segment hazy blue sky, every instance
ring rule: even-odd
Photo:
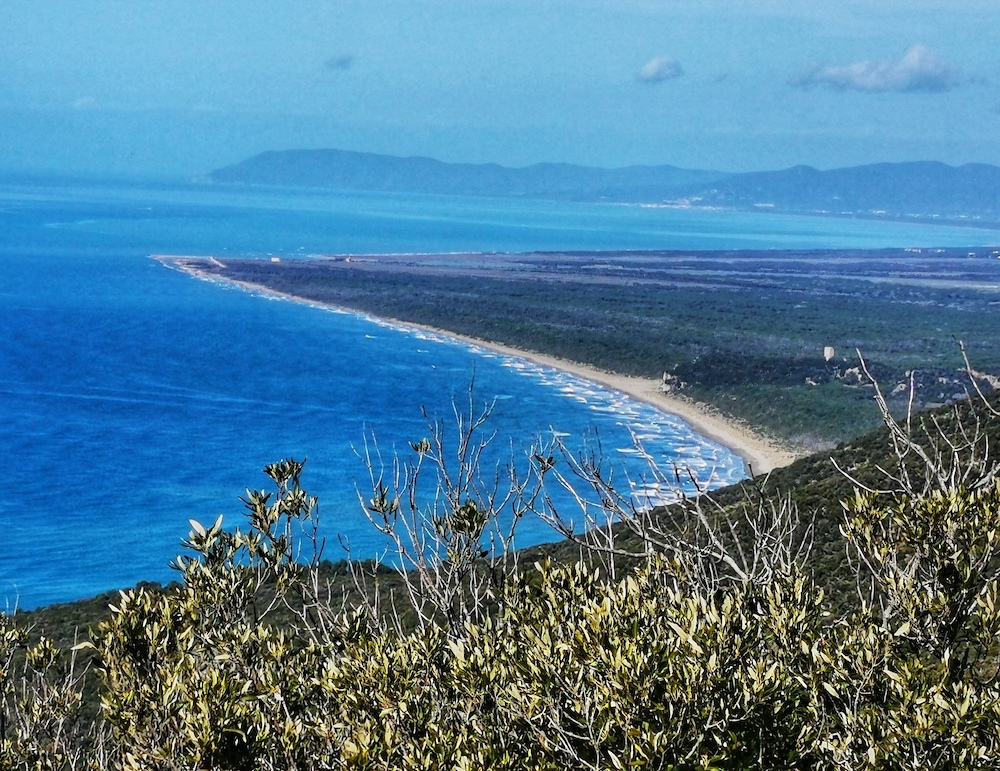
[[[605,166],[666,163],[693,168],[757,170],[805,163],[824,168],[873,162],[926,159],[1000,164],[1000,1],[986,0],[362,0],[0,0],[0,168],[195,174],[235,162],[267,149],[328,147],[510,165],[560,161]]]

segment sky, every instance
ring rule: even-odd
[[[925,160],[1000,164],[1000,2],[993,0],[611,0],[0,0],[0,170],[195,176],[272,149],[331,148],[512,166],[554,161],[604,167],[661,164],[728,171],[768,170],[806,164],[823,169],[872,163]]]

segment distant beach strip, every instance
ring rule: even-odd
[[[694,432],[715,442],[732,451],[744,461],[748,475],[757,476],[788,465],[801,456],[782,444],[763,435],[751,427],[721,414],[711,406],[688,399],[680,395],[663,391],[659,379],[628,376],[604,371],[591,366],[464,335],[417,323],[385,317],[375,317],[351,308],[335,306],[271,289],[265,285],[227,278],[199,268],[199,262],[221,267],[219,259],[207,256],[157,254],[150,257],[163,264],[199,279],[238,286],[246,290],[326,309],[355,314],[404,330],[420,331],[504,356],[560,371],[644,403],[669,416],[675,416],[689,425]]]

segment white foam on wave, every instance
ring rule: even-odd
[[[498,361],[504,367],[534,380],[542,387],[554,389],[564,397],[577,402],[596,414],[619,416],[618,425],[625,427],[634,444],[610,448],[627,466],[655,463],[658,470],[648,476],[676,478],[677,484],[665,489],[648,484],[636,488],[632,493],[635,506],[655,505],[676,500],[680,495],[692,492],[688,475],[695,477],[700,488],[713,488],[737,482],[746,477],[744,461],[730,450],[696,433],[688,423],[677,416],[660,410],[629,395],[570,373],[537,363],[525,358],[497,351],[449,336],[395,322],[371,319],[377,323],[428,341],[448,345],[458,345],[479,356]],[[552,436],[559,439],[567,437],[568,433],[553,431]],[[630,471],[638,478],[640,469]],[[677,468],[683,469],[683,473],[672,473]]]

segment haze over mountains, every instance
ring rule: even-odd
[[[734,173],[685,169],[667,165],[607,169],[548,163],[515,169],[494,164],[453,164],[422,157],[401,157],[337,150],[289,150],[262,153],[238,164],[210,172],[209,181],[222,184],[310,187],[349,190],[595,201],[860,216],[929,217],[953,220],[1000,221],[1000,167],[973,163],[955,167],[937,162],[886,163],[822,171],[804,165],[773,172]]]

